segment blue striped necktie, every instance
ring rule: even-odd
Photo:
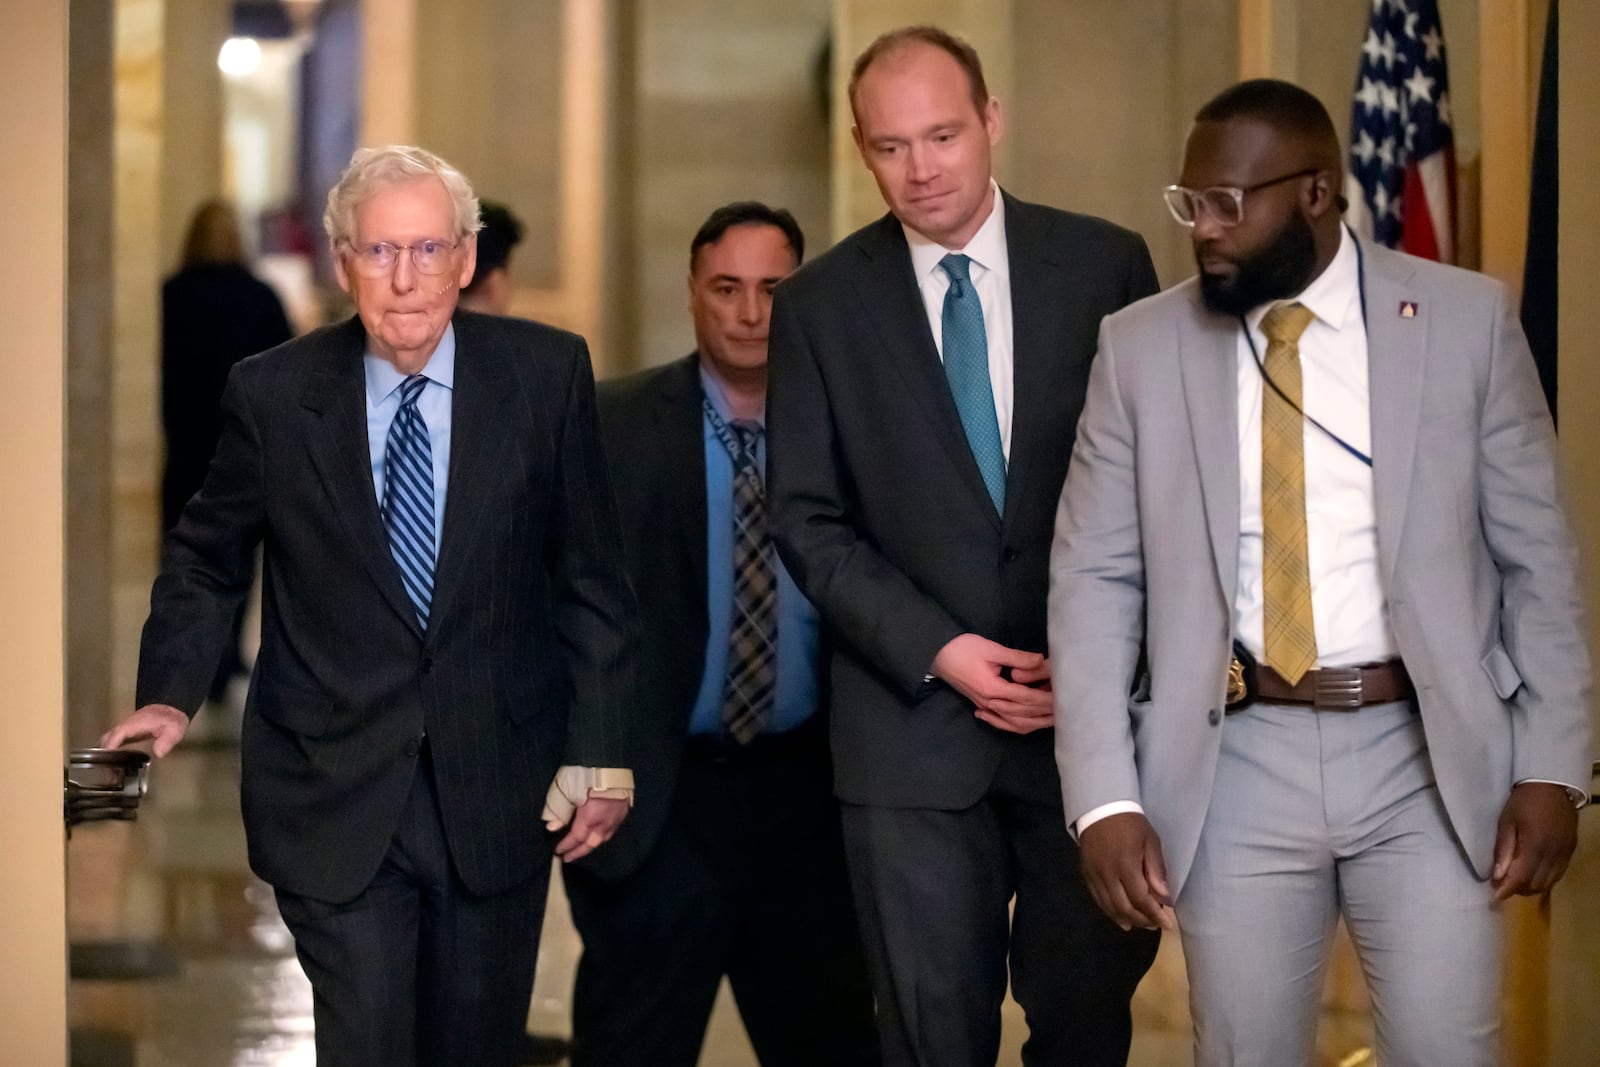
[[[432,593],[435,562],[435,527],[433,469],[429,432],[416,404],[429,379],[420,374],[406,377],[400,386],[401,404],[388,433],[385,452],[383,517],[393,556],[398,565],[407,594],[413,602],[421,628],[427,628]]]
[[[941,321],[943,366],[969,446],[997,512],[1004,513],[1006,465],[990,376],[986,336],[982,308],[969,274],[970,258],[961,254],[948,254],[939,263],[951,281],[944,298]]]

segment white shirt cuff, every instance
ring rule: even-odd
[[[1144,813],[1142,805],[1136,801],[1122,800],[1107,803],[1096,807],[1082,815],[1069,826],[1069,830],[1075,842],[1083,831],[1096,822],[1112,815],[1127,813]]]
[[[1577,809],[1581,809],[1588,804],[1590,794],[1587,790],[1581,789],[1569,783],[1550,779],[1532,778],[1527,778],[1516,781],[1513,786],[1528,783],[1552,784],[1560,786],[1567,790],[1569,797]]]

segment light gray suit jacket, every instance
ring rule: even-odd
[[[1414,680],[1436,780],[1453,827],[1480,877],[1489,872],[1498,816],[1513,783],[1530,777],[1584,785],[1590,773],[1590,680],[1574,545],[1561,508],[1554,434],[1527,344],[1502,287],[1486,277],[1364,244],[1374,485],[1380,570],[1400,654]],[[1239,535],[1237,319],[1208,312],[1194,279],[1106,318],[1058,514],[1050,567],[1049,637],[1057,715],[1057,755],[1069,820],[1111,801],[1138,800],[1162,839],[1171,890],[1176,897],[1189,869],[1206,813],[1220,744],[1226,668],[1232,638]],[[1401,316],[1401,301],[1415,303],[1415,317]]]

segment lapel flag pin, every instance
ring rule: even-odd
[[[1408,300],[1402,300],[1399,304],[1399,316],[1406,319],[1411,319],[1417,316],[1419,306],[1417,302]]]

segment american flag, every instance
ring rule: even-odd
[[[1357,232],[1382,244],[1434,260],[1455,261],[1456,203],[1455,156],[1444,39],[1436,0],[1371,0],[1371,14],[1353,99],[1350,140],[1350,172],[1345,185],[1350,207],[1346,218]]]

